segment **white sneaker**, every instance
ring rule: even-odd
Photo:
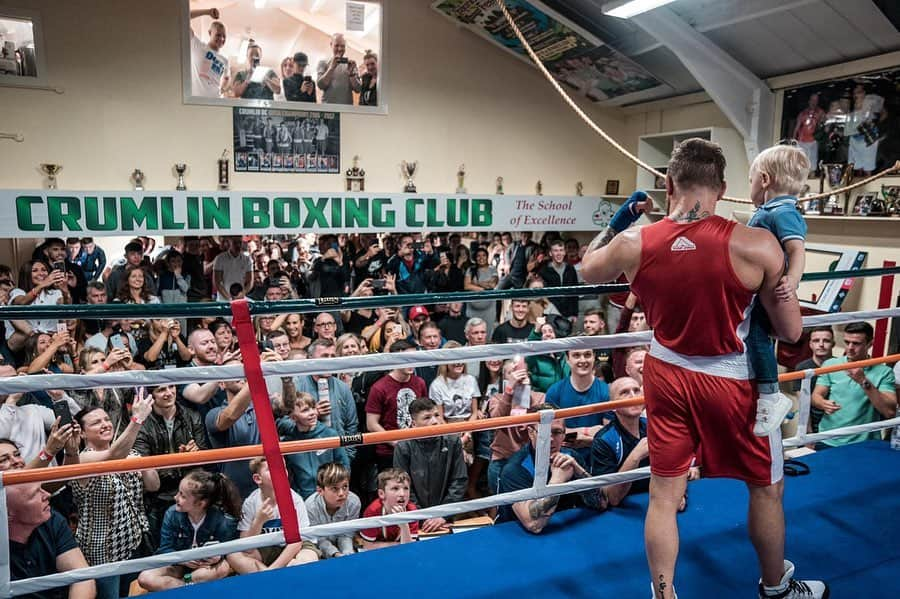
[[[764,437],[769,435],[779,427],[793,406],[792,400],[781,393],[773,393],[771,394],[760,394],[757,403],[757,409],[756,420],[753,431],[756,436]]]
[[[829,588],[824,582],[811,580],[803,581],[794,580],[793,576],[795,569],[794,564],[785,559],[785,572],[781,580],[781,585],[787,584],[787,588],[783,592],[773,595],[766,595],[762,581],[760,580],[758,588],[758,595],[759,599],[827,599],[829,596]]]

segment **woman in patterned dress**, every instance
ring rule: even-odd
[[[111,474],[73,481],[72,488],[78,511],[78,525],[75,536],[90,566],[138,557],[139,549],[148,526],[143,503],[143,491],[156,491],[159,486],[159,479],[155,469],[139,473]],[[106,411],[99,407],[87,407],[75,416],[82,430],[84,449],[80,455],[81,464],[130,457],[132,447],[144,421],[152,411],[153,397],[140,390],[133,406],[130,422],[119,437],[114,439],[113,423]],[[128,586],[136,575],[106,577],[96,581],[98,599],[117,598],[128,594]]]

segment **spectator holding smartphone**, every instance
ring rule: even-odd
[[[39,260],[30,260],[22,264],[19,274],[18,287],[12,290],[9,295],[11,305],[31,305],[46,306],[71,303],[65,273],[60,270],[51,270],[45,261]],[[35,332],[56,333],[58,326],[58,320],[12,320],[11,323],[15,331],[7,340],[8,347],[14,352],[21,351],[28,337]]]
[[[268,67],[261,66],[262,49],[254,40],[250,40],[247,50],[247,68],[238,72],[235,76],[231,90],[230,97],[249,99],[265,99],[270,100],[274,99],[274,95],[281,92],[281,81],[275,71]]]
[[[377,106],[378,57],[376,53],[372,52],[371,50],[367,50],[363,58],[365,70],[361,78],[361,86],[360,105],[373,106]]]
[[[293,73],[290,77],[283,79],[284,94],[287,101],[307,102],[316,103],[317,91],[316,85],[311,76],[304,74],[308,64],[308,58],[306,54],[302,52],[296,52],[293,57]]]
[[[323,102],[337,104],[353,104],[353,92],[360,92],[361,86],[356,62],[345,57],[346,43],[343,34],[335,33],[332,37],[330,43],[333,55],[331,59],[320,61],[317,68],[318,86],[323,91]]]

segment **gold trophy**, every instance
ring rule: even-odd
[[[543,195],[543,185],[541,180],[536,181],[535,189],[536,195],[541,196]]]
[[[576,196],[583,196],[583,183],[582,181],[578,181],[575,186],[576,192]]]
[[[502,176],[498,176],[496,180],[496,187],[495,191],[496,195],[504,195],[504,190],[503,186],[504,180]]]
[[[42,171],[47,177],[46,181],[47,189],[57,189],[57,182],[56,175],[61,171],[62,167],[61,165],[50,163],[44,163],[40,165]]]
[[[416,193],[417,190],[413,180],[413,177],[417,169],[417,161],[401,161],[401,171],[407,180],[403,191],[406,193]]]

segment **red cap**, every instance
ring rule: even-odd
[[[429,317],[429,313],[424,306],[415,306],[410,309],[409,314],[409,320],[414,320],[421,316]]]

